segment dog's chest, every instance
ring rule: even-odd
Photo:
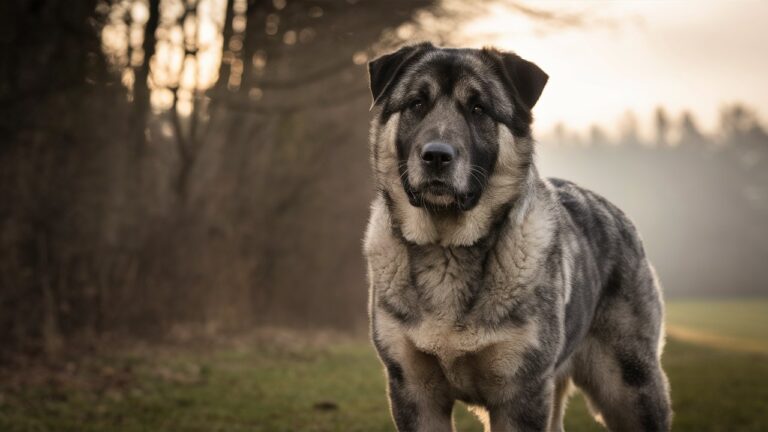
[[[450,385],[455,397],[471,403],[489,402],[515,383],[517,374],[522,366],[526,352],[537,347],[537,328],[535,322],[530,322],[520,326],[509,326],[498,329],[489,328],[472,319],[461,322],[454,321],[438,315],[428,315],[415,327],[403,327],[404,334],[416,350],[431,356],[434,368],[438,368]]]
[[[486,250],[480,247],[446,248],[435,246],[412,246],[408,248],[407,259],[410,289],[417,293],[418,302],[415,306],[419,308],[421,314],[437,319],[452,322],[459,328],[466,324],[462,322],[470,312],[484,284],[483,266]]]
[[[488,324],[489,309],[503,309],[511,305],[494,304],[504,299],[494,297],[493,278],[487,278],[485,273],[494,269],[486,263],[488,250],[477,248],[448,249],[444,248],[422,248],[409,251],[410,280],[411,288],[419,293],[418,311],[419,319],[415,324],[401,327],[406,336],[418,350],[435,356],[444,374],[451,384],[463,394],[476,396],[484,393],[480,387],[494,385],[515,373],[523,352],[535,343],[535,327],[531,324],[493,326]]]
[[[509,382],[518,370],[527,352],[538,345],[539,328],[536,319],[524,310],[529,294],[527,287],[535,286],[531,260],[537,257],[535,253],[520,253],[521,245],[511,234],[501,233],[498,241],[483,247],[447,248],[436,246],[418,246],[402,242],[385,232],[380,235],[370,235],[366,248],[373,291],[374,329],[381,344],[396,360],[407,364],[414,360],[407,352],[412,349],[428,355],[459,394],[471,399],[494,393],[494,389]]]

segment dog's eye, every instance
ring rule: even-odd
[[[420,99],[416,99],[410,103],[410,109],[416,112],[420,112],[424,109],[424,104],[422,100]]]
[[[473,115],[480,116],[484,114],[485,114],[485,112],[484,108],[480,105],[474,105],[472,109],[472,111]]]

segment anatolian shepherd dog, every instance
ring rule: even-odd
[[[635,228],[622,212],[599,195],[566,181],[540,178],[534,160],[534,143],[531,136],[532,110],[549,78],[540,68],[514,54],[493,49],[443,49],[427,43],[405,47],[369,63],[374,118],[371,127],[372,163],[377,189],[364,244],[370,283],[370,316],[373,342],[386,369],[392,416],[399,431],[452,431],[452,407],[455,399],[468,403],[490,431],[560,431],[571,382],[586,394],[596,418],[613,431],[668,431],[671,420],[669,385],[659,362],[663,343],[663,308],[659,285]]]

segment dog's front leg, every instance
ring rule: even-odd
[[[389,340],[389,344],[379,341],[378,345],[380,357],[387,371],[388,391],[393,419],[399,432],[441,432],[452,431],[452,415],[453,399],[450,393],[450,387],[435,356],[420,351],[403,337],[398,336]]]
[[[402,376],[393,376],[392,372],[388,372],[388,380],[390,404],[393,418],[399,432],[449,432],[453,430],[451,415],[453,403],[445,394],[440,394],[442,389],[428,383],[409,382]]]
[[[525,384],[513,392],[513,396],[503,403],[497,404],[489,408],[491,432],[544,432],[549,430],[551,408],[553,400],[554,383],[550,378]]]

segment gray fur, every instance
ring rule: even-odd
[[[387,372],[392,415],[399,431],[450,431],[453,400],[469,402],[490,431],[560,431],[571,381],[586,394],[598,418],[614,431],[667,431],[670,427],[671,415],[668,384],[660,365],[663,329],[663,312],[660,288],[635,228],[621,211],[596,194],[566,181],[540,178],[534,164],[530,111],[547,79],[543,71],[514,55],[493,50],[449,50],[418,44],[371,63],[371,80],[375,101],[371,132],[372,164],[378,189],[365,239],[370,285],[371,337]],[[442,139],[459,149],[457,160],[451,163],[439,189],[429,189],[436,174],[425,171],[417,155],[425,142]],[[478,117],[468,94],[480,91],[487,117]],[[405,101],[421,90],[423,107],[408,108]]]

